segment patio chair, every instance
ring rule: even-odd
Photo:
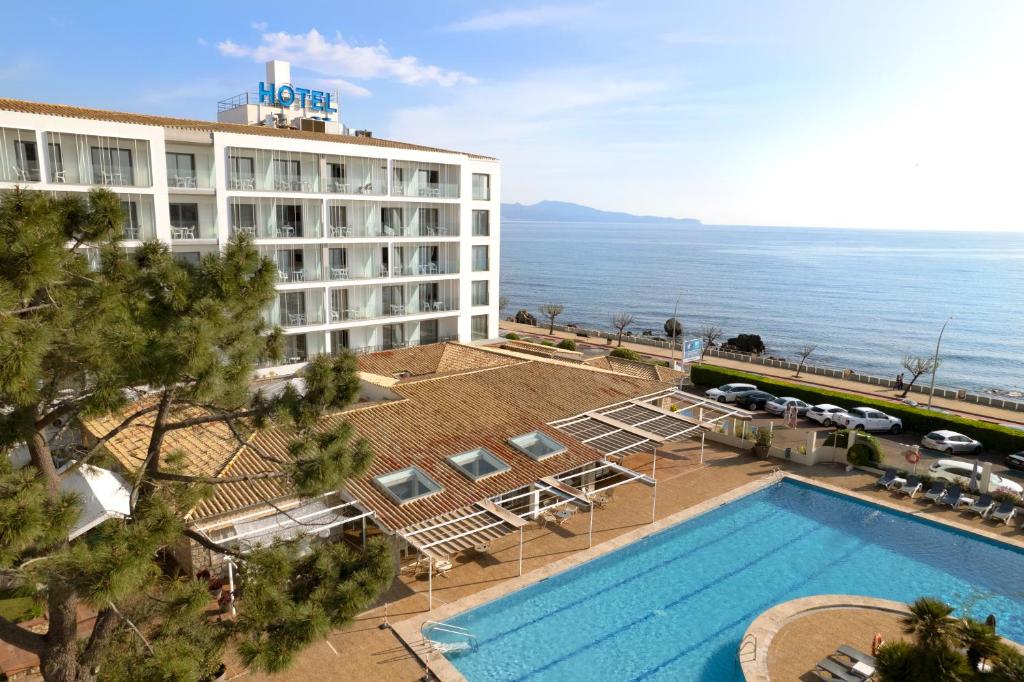
[[[861,678],[851,673],[848,668],[829,658],[825,658],[816,664],[816,669],[820,669],[830,674],[832,680],[841,680],[844,682],[861,682]],[[821,678],[825,680],[830,678]]]
[[[976,513],[983,518],[989,513],[994,505],[992,497],[990,494],[983,494],[969,506],[968,511]]]
[[[935,482],[929,490],[925,493],[924,498],[932,502],[938,502],[945,492],[945,484],[941,482]]]
[[[997,508],[990,513],[989,518],[1001,521],[1005,524],[1008,525],[1015,515],[1016,511],[1016,506],[1011,502],[1001,502]]]
[[[958,485],[952,485],[937,501],[939,505],[947,505],[953,508],[955,508],[961,504],[963,497],[963,493],[962,488]]]
[[[848,658],[855,663],[859,662],[875,668],[877,662],[875,657],[864,653],[857,649],[849,645],[842,645],[837,649],[837,653]]]
[[[884,474],[879,478],[876,484],[889,490],[899,479],[895,469],[890,468],[885,470]]]
[[[911,475],[899,486],[895,489],[897,493],[905,494],[912,499],[921,489],[921,480],[919,476]]]

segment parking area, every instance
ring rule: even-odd
[[[796,450],[805,445],[808,432],[813,431],[819,434],[818,439],[819,443],[837,428],[833,427],[826,427],[806,418],[799,418],[796,428],[786,427],[783,417],[771,414],[763,410],[755,410],[752,425],[756,427],[767,427],[770,423],[775,434],[773,445],[783,448],[790,447]],[[900,434],[878,433],[872,434],[878,441],[885,456],[885,464],[892,467],[914,469],[905,459],[905,453],[911,445],[920,445],[922,434],[906,431]],[[954,455],[953,458],[972,462],[975,458],[993,463],[993,473],[1007,476],[1024,484],[1024,472],[1007,468],[1004,463],[1004,455],[987,451],[983,451],[977,455]],[[944,453],[928,449],[920,448],[921,460],[916,467],[917,472],[925,472],[933,461],[950,457]],[[702,389],[696,388],[691,391],[701,397],[704,393]]]

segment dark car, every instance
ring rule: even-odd
[[[1024,451],[1009,455],[1005,459],[1004,463],[1009,468],[1020,470],[1024,471]]]
[[[767,392],[759,390],[752,390],[741,393],[736,396],[735,403],[739,406],[748,410],[764,409],[766,403],[776,399],[776,396]]]

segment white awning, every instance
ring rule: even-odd
[[[73,540],[109,518],[126,518],[130,513],[130,485],[118,475],[108,470],[85,464],[61,479],[61,491],[77,494],[82,506],[77,520],[69,532],[69,540]]]

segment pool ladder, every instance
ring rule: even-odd
[[[740,662],[757,661],[757,637],[752,633],[748,633],[743,638],[738,648],[738,658]]]
[[[420,630],[424,645],[429,652],[445,654],[472,651],[477,648],[477,637],[467,629],[448,623],[438,621],[428,620],[421,625]],[[442,642],[429,637],[434,632],[447,633],[462,638],[454,642]]]

